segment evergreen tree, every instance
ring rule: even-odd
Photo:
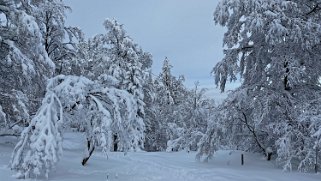
[[[160,73],[160,78],[162,82],[166,92],[166,99],[168,103],[166,104],[170,104],[174,103],[173,94],[173,78],[171,73],[172,65],[171,66],[167,57],[166,57],[163,63],[162,70],[161,75]]]

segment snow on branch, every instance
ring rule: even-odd
[[[35,176],[44,176],[48,179],[48,175],[51,168],[53,168],[60,158],[62,153],[62,139],[60,131],[60,126],[63,120],[62,106],[57,96],[52,92],[48,92],[42,103],[42,105],[36,115],[31,121],[30,125],[22,132],[20,139],[13,151],[11,163],[11,168],[17,172],[16,177],[19,178],[29,178]]]

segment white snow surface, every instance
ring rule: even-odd
[[[138,152],[125,154],[120,152],[108,153],[108,158],[98,150],[94,153],[85,167],[81,164],[85,142],[82,135],[77,133],[64,133],[64,153],[62,158],[55,169],[49,175],[49,181],[289,181],[314,181],[321,179],[321,174],[290,172],[285,172],[275,167],[275,163],[266,161],[259,155],[248,153],[244,153],[245,165],[240,166],[240,151],[218,151],[215,158],[207,163],[200,162],[195,160],[195,153],[179,152]],[[8,166],[14,145],[8,141],[17,141],[17,139],[0,137],[0,180],[5,181],[18,181],[12,175],[14,174]],[[26,179],[29,180],[47,180],[44,178],[38,178],[36,179]]]

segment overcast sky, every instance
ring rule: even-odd
[[[217,61],[221,60],[223,56],[222,49],[222,42],[224,30],[223,28],[214,24],[213,17],[213,13],[219,0],[95,0],[91,1],[85,0],[65,0],[65,3],[73,9],[68,15],[67,24],[80,27],[85,33],[87,37],[91,37],[99,33],[104,33],[105,31],[102,25],[103,21],[107,18],[114,18],[124,25],[124,27],[130,37],[146,51],[150,52],[153,56],[153,71],[155,75],[159,74],[165,56],[167,56],[173,66],[173,74],[177,76],[181,74],[185,76],[186,80],[186,85],[191,87],[196,80],[200,81],[202,87],[214,88],[214,80],[210,73]]]

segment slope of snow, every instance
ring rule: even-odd
[[[124,154],[125,153],[109,153],[108,158],[102,153],[97,150],[84,168],[81,163],[84,147],[85,146],[82,134],[69,133],[64,135],[64,154],[56,169],[51,172],[49,176],[49,180],[54,181],[125,181],[203,181],[211,181],[215,180],[220,181],[285,181],[289,180],[294,181],[299,181],[303,180],[308,181],[321,180],[321,174],[298,173],[296,172],[288,173],[276,168],[273,162],[267,162],[259,155],[245,153],[245,166],[240,165],[240,151],[219,151],[214,159],[207,163],[199,162],[195,160],[195,153],[178,152],[168,153],[162,152],[154,153],[140,152]],[[12,177],[13,173],[8,166],[12,150],[14,145],[10,143],[2,137],[0,141],[0,180],[9,181],[18,180]],[[37,178],[37,180],[46,180],[41,178]]]

